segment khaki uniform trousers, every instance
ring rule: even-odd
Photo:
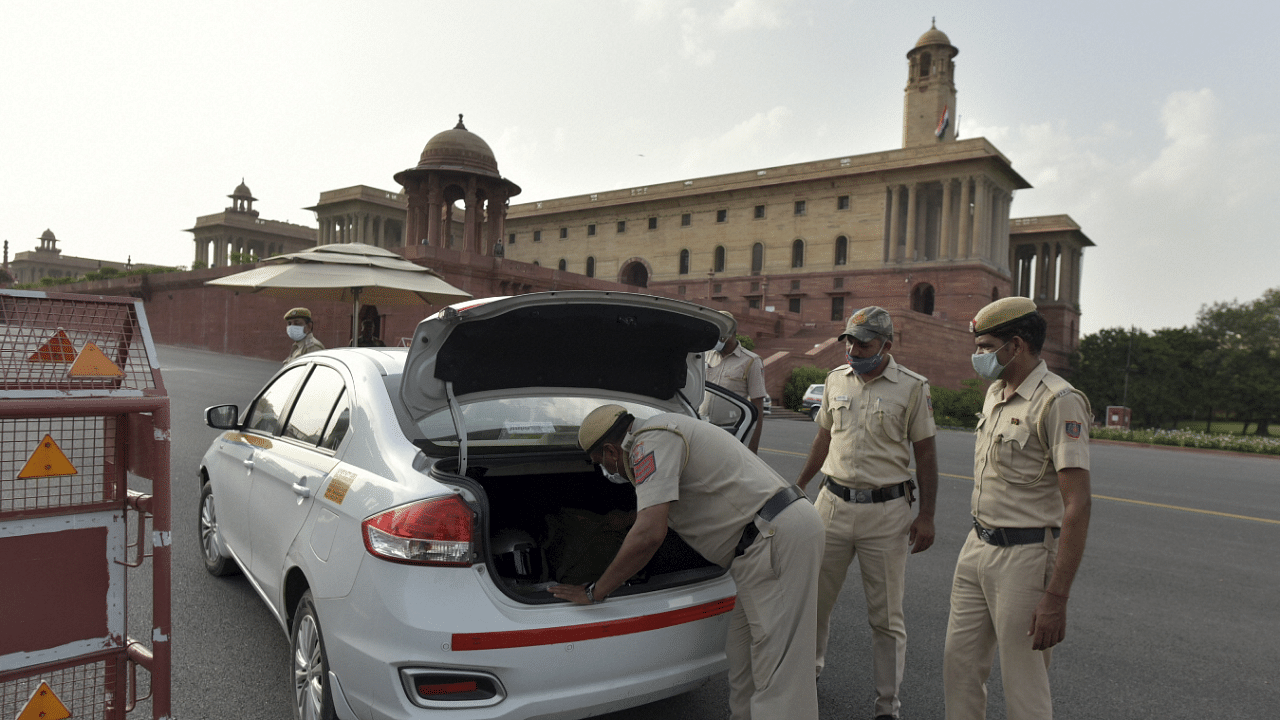
[[[986,684],[998,646],[1008,720],[1049,720],[1053,716],[1048,676],[1052,650],[1033,651],[1031,637],[1027,635],[1037,606],[1054,570],[1058,539],[1048,532],[1042,543],[1000,547],[989,545],[971,531],[960,553],[953,581],[950,613],[944,652],[944,694],[947,720],[983,720],[986,715]]]
[[[904,672],[907,635],[903,605],[909,533],[914,517],[906,497],[877,503],[858,503],[846,501],[827,490],[825,482],[815,504],[826,528],[825,543],[819,580],[816,672],[821,673],[824,666],[831,615],[846,578],[849,566],[857,556],[872,635],[874,679],[877,696],[874,715],[898,716],[901,703],[898,694]]]
[[[761,533],[743,555],[734,559],[729,570],[737,586],[737,601],[730,615],[726,649],[730,691],[729,702],[732,720],[817,720],[818,710],[812,663],[816,646],[817,577],[821,556],[822,524],[812,504],[802,499],[786,507],[771,523],[755,518]]]

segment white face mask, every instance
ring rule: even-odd
[[[305,326],[295,325],[288,325],[286,331],[289,337],[295,342],[300,341],[306,336],[306,331]]]

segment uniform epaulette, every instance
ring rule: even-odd
[[[840,372],[846,372],[851,370],[851,366],[847,363],[839,366],[829,371],[828,376]]]
[[[904,374],[919,381],[927,383],[928,379],[924,376],[901,365],[898,365],[898,370]]]

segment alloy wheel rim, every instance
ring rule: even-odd
[[[321,650],[318,629],[313,616],[308,615],[301,620],[297,634],[293,657],[294,663],[294,675],[295,697],[299,717],[305,720],[311,720],[320,718],[323,695]]]
[[[213,496],[209,493],[202,504],[200,516],[200,527],[202,546],[207,562],[213,562],[219,559],[220,555],[218,551],[216,538],[217,524]]]

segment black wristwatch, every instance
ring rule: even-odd
[[[586,586],[585,591],[586,597],[590,603],[594,604],[598,602],[603,602],[603,598],[599,601],[595,598],[594,593],[596,583],[592,582]]]

